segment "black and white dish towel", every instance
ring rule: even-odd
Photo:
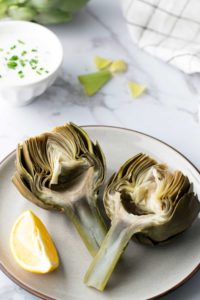
[[[121,0],[124,14],[132,39],[140,48],[155,56],[156,56],[180,69],[186,73],[191,74],[196,72],[200,72],[200,0],[182,0],[178,1],[172,0]]]

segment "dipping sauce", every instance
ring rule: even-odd
[[[52,61],[52,55],[49,50],[45,49],[39,45],[37,41],[19,38],[19,39],[12,39],[3,39],[0,44],[0,83],[4,81],[23,81],[27,79],[30,81],[35,80],[42,77],[47,76],[50,71],[51,73]]]

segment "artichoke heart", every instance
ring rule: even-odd
[[[95,145],[84,130],[74,124],[71,123],[63,126],[57,127],[50,132],[42,134],[36,137],[32,137],[18,145],[16,160],[16,171],[13,177],[13,182],[22,195],[29,200],[39,206],[45,209],[56,210],[66,213],[73,223],[91,254],[94,256],[106,234],[106,228],[97,205],[97,195],[100,187],[104,181],[105,173],[105,162],[104,155],[98,143]]]
[[[107,283],[119,259],[132,236],[136,237],[139,241],[146,242],[157,243],[165,241],[187,229],[193,222],[197,216],[200,210],[200,204],[196,195],[194,194],[192,185],[187,177],[180,171],[171,171],[167,165],[159,163],[145,154],[140,153],[126,161],[121,167],[110,179],[104,193],[104,204],[106,212],[111,221],[111,227],[106,236],[97,254],[93,260],[85,276],[84,280],[86,284],[99,290],[103,290]]]

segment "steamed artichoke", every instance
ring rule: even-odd
[[[85,276],[84,280],[87,285],[96,288],[100,291],[104,289],[120,257],[132,236],[137,235],[140,240],[150,239],[151,241],[160,242],[180,233],[187,229],[192,223],[198,215],[200,208],[200,204],[197,197],[192,190],[192,186],[187,177],[183,175],[180,171],[170,171],[166,165],[157,163],[155,160],[143,154],[138,154],[124,163],[117,173],[112,176],[105,190],[104,197],[104,205],[108,216],[111,220],[111,227],[97,254],[91,264]]]
[[[46,24],[53,24],[62,23],[71,20],[72,14],[82,8],[89,0],[0,0],[0,17],[8,16],[14,19],[19,20],[35,21],[39,23]]]
[[[100,245],[106,234],[106,228],[97,206],[97,193],[104,180],[105,170],[105,159],[99,144],[94,145],[85,131],[79,127],[73,124],[57,127],[51,132],[42,134],[31,138],[18,145],[16,160],[16,172],[13,178],[13,182],[24,197],[39,206],[45,209],[56,210],[66,213],[73,223],[91,254],[95,255]]]

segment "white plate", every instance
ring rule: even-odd
[[[199,218],[188,231],[178,237],[169,244],[155,247],[150,247],[137,244],[131,241],[112,276],[106,290],[102,293],[85,286],[82,281],[85,272],[90,263],[91,258],[75,230],[65,216],[38,208],[21,196],[11,182],[11,177],[14,172],[15,153],[11,153],[0,165],[0,264],[3,271],[18,284],[32,293],[44,299],[93,300],[135,300],[142,300],[160,295],[180,285],[194,273],[199,268],[200,260],[200,235]],[[107,159],[108,176],[116,170],[125,160],[139,152],[144,152],[161,161],[168,163],[172,168],[179,169],[193,182],[195,191],[200,197],[200,175],[196,168],[185,158],[179,153],[165,144],[151,137],[134,131],[110,127],[96,126],[98,127],[84,127],[93,140],[98,140],[104,151]],[[21,269],[14,261],[9,248],[9,237],[12,226],[18,216],[26,209],[31,209],[40,217],[47,227],[58,249],[61,260],[61,266],[55,271],[46,275],[38,275],[29,273]]]

